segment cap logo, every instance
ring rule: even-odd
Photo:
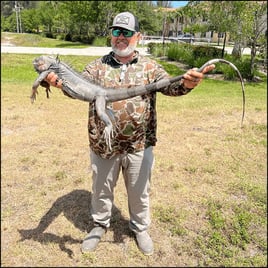
[[[116,24],[124,24],[128,25],[129,23],[130,18],[126,16],[122,15],[116,18]]]

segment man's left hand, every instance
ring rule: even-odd
[[[194,68],[187,71],[183,76],[183,86],[190,89],[194,88],[199,84],[201,83],[204,77],[204,74],[214,69],[215,67],[215,65],[213,64],[203,68],[205,69],[201,72],[196,71],[199,69],[195,68]]]

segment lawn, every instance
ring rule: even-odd
[[[87,103],[66,97],[58,89],[53,88],[49,100],[41,87],[35,104],[30,103],[31,86],[37,76],[32,67],[32,61],[36,55],[1,54],[1,238],[1,267],[81,267],[114,266],[118,267],[175,266],[185,267],[198,266],[207,266],[266,267],[267,263],[267,184],[267,90],[266,81],[259,83],[246,83],[246,111],[244,123],[241,128],[242,102],[241,86],[239,82],[213,80],[207,79],[188,95],[180,97],[168,97],[158,94],[157,106],[158,116],[158,141],[154,151],[156,161],[152,175],[151,198],[151,211],[152,223],[149,231],[155,244],[154,256],[146,257],[140,253],[134,239],[128,228],[128,212],[127,197],[122,178],[118,182],[115,193],[115,199],[111,226],[94,253],[82,255],[80,251],[80,244],[91,225],[89,217],[91,190],[91,170],[89,166],[89,153],[87,131]],[[76,70],[82,71],[84,65],[95,58],[82,56],[62,56],[62,60],[68,61]]]

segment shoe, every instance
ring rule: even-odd
[[[101,239],[101,238],[106,231],[106,229],[100,226],[95,226],[85,238],[82,243],[81,248],[82,253],[85,253],[94,251],[98,244]]]
[[[145,231],[135,234],[136,236],[137,243],[139,248],[143,254],[148,256],[153,254],[154,249],[153,244],[153,242],[151,238],[147,232]]]

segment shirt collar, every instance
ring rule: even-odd
[[[127,66],[129,64],[137,63],[138,61],[139,53],[136,49],[134,52],[134,55],[132,59],[128,64],[127,62]],[[111,52],[110,53],[110,54],[114,61],[120,65],[123,65],[123,63],[122,63],[116,59],[115,54],[113,51]]]

